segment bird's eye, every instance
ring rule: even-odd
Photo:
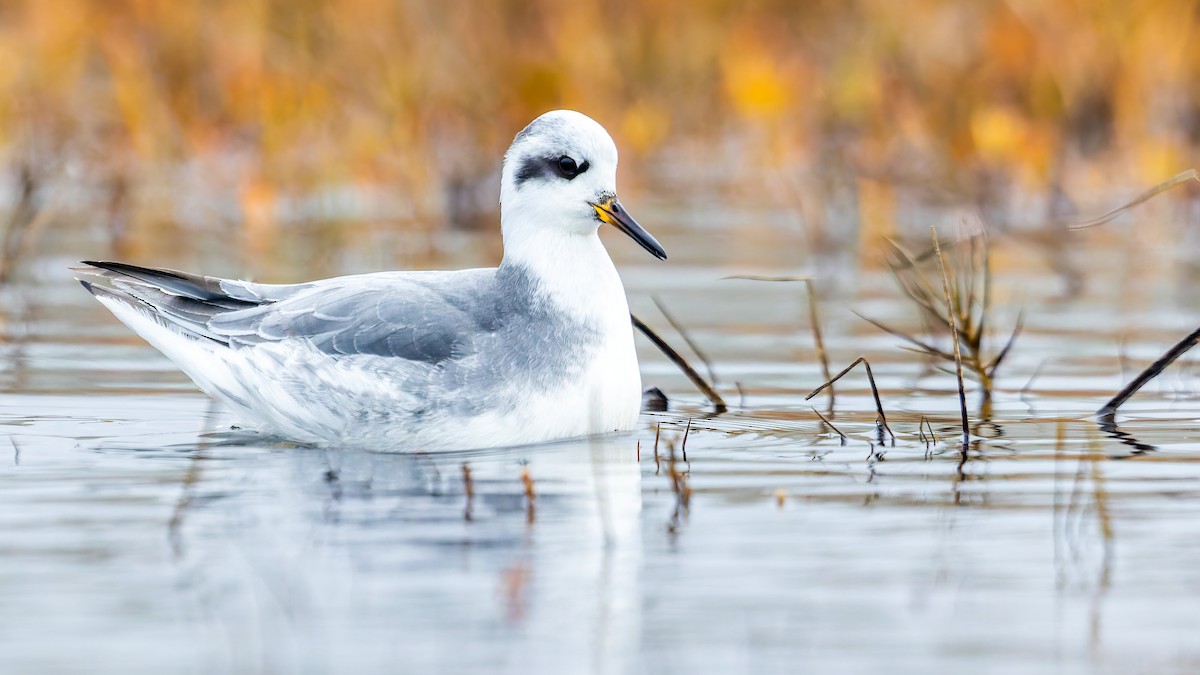
[[[569,179],[573,178],[579,173],[579,169],[574,159],[564,155],[558,159],[558,167],[563,176]]]

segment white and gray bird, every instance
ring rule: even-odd
[[[205,392],[229,406],[239,426],[312,444],[357,446],[385,450],[446,450],[526,444],[634,428],[640,411],[641,383],[627,301],[622,282],[597,233],[601,223],[614,225],[659,259],[667,258],[662,246],[627,213],[616,197],[617,147],[601,125],[581,113],[562,110],[541,115],[517,135],[504,158],[500,202],[504,255],[499,267],[456,271],[388,272],[341,277],[293,285],[261,284],[109,262],[88,262],[76,270],[92,277],[79,281],[118,318],[169,358]]]

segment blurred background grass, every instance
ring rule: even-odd
[[[753,203],[800,214],[816,248],[893,230],[900,212],[922,213],[904,194],[918,188],[921,202],[969,204],[1000,225],[1018,218],[1050,223],[1072,210],[1070,198],[1092,199],[1115,186],[1144,187],[1192,166],[1200,137],[1200,2],[1192,0],[1089,1],[911,1],[552,0],[479,2],[448,0],[211,0],[199,2],[140,0],[8,0],[0,6],[0,138],[9,216],[6,255],[42,238],[71,210],[108,236],[115,255],[136,257],[179,245],[193,230],[213,227],[243,238],[249,252],[269,250],[288,224],[305,220],[382,222],[429,244],[443,228],[494,228],[499,158],[517,130],[543,111],[563,106],[586,112],[611,129],[623,153],[622,185],[687,198]]]

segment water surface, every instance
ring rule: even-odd
[[[671,411],[644,415],[637,433],[534,447],[447,454],[384,454],[292,447],[229,431],[227,416],[71,282],[64,266],[102,245],[79,235],[48,243],[15,285],[4,288],[4,362],[0,377],[0,665],[5,672],[645,672],[1191,672],[1200,667],[1200,574],[1195,545],[1200,529],[1200,470],[1194,361],[1186,357],[1127,406],[1114,430],[1089,416],[1114,390],[1200,321],[1189,268],[1150,244],[1127,245],[1118,232],[1080,237],[1076,256],[1087,261],[1082,292],[1075,296],[1036,246],[1013,238],[996,240],[995,322],[998,343],[1023,307],[1027,328],[1000,374],[991,419],[974,419],[965,448],[958,437],[954,382],[849,310],[920,331],[917,315],[879,265],[823,262],[777,225],[697,223],[691,213],[640,213],[672,253],[670,264],[656,265],[624,240],[606,237],[625,276],[634,311],[683,347],[650,298],[657,294],[710,357],[732,411],[716,417],[672,365],[641,341],[643,378],[671,396]],[[803,400],[822,381],[801,286],[721,279],[732,274],[813,272],[820,272],[822,325],[835,370],[864,354],[874,367],[895,441],[878,429],[865,377],[855,373],[839,385],[832,417],[846,441],[818,418],[828,399]],[[262,262],[262,270],[334,274],[377,269],[394,240],[381,228],[337,249],[339,257],[306,266],[321,237],[301,232]],[[213,235],[163,264],[227,273],[234,266]],[[495,249],[484,233],[461,238],[428,266],[484,264]],[[917,432],[924,416],[938,434],[935,442]]]

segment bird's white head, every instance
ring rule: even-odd
[[[518,133],[504,158],[501,189],[501,213],[506,252],[531,240],[594,237],[600,223],[610,224],[625,233],[657,258],[666,259],[666,254],[661,245],[631,217],[616,197],[617,150],[614,141],[600,124],[583,114],[566,109],[544,113]]]

